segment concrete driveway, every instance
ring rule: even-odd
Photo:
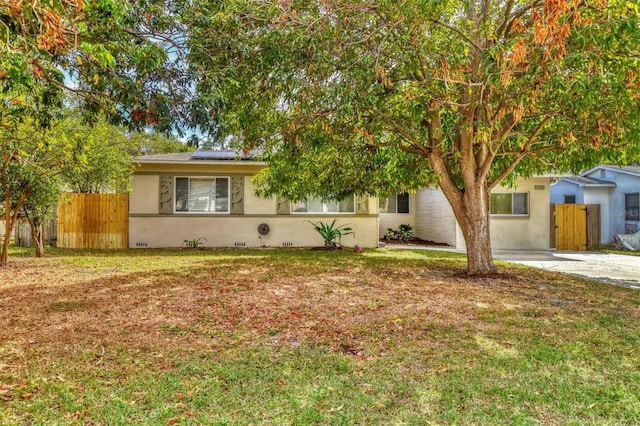
[[[640,257],[595,252],[539,251],[499,250],[493,252],[495,259],[516,263],[538,268],[554,271],[634,289],[640,290]]]

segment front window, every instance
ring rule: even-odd
[[[385,198],[381,198],[379,201],[379,213],[409,213],[409,193],[403,193],[401,194],[393,194]]]
[[[175,203],[174,207],[176,213],[229,213],[229,189],[230,179],[227,177],[175,177]]]
[[[529,214],[529,193],[492,193],[490,197],[491,207],[491,215],[497,215],[526,216]]]
[[[310,198],[297,202],[291,202],[291,213],[355,213],[355,201],[353,195],[340,201],[328,201],[317,198]]]
[[[564,195],[564,203],[567,204],[575,204],[576,202],[576,196],[574,195]]]
[[[640,198],[638,193],[631,194],[625,194],[625,221],[640,221],[640,214],[639,216],[640,207],[639,198]]]

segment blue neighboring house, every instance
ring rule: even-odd
[[[601,243],[607,244],[612,242],[616,234],[628,234],[640,231],[639,203],[640,185],[640,166],[624,166],[600,165],[577,176],[563,177],[550,187],[550,199],[552,204],[565,203],[594,204],[601,204]]]

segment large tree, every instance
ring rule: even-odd
[[[133,143],[126,133],[124,129],[107,123],[102,119],[91,125],[84,124],[77,117],[70,117],[57,124],[51,133],[50,138],[60,149],[60,158],[62,170],[61,176],[67,189],[72,192],[85,193],[129,192],[130,178],[133,171],[133,159],[130,153]]]
[[[7,249],[11,230],[21,212],[30,211],[32,219],[35,213],[46,211],[33,204],[36,199],[45,200],[50,198],[46,190],[61,168],[33,167],[40,164],[39,156],[45,147],[41,142],[51,123],[61,111],[63,99],[71,93],[87,119],[96,123],[104,113],[111,121],[139,130],[152,126],[165,133],[181,132],[187,124],[187,117],[196,110],[191,103],[192,94],[191,75],[185,66],[183,31],[174,16],[187,4],[180,2],[150,0],[146,1],[106,0],[87,2],[80,0],[34,1],[9,0],[0,3],[0,165],[0,192],[7,235],[0,249],[0,266],[6,264]],[[75,148],[82,167],[99,155],[81,157],[86,150],[82,143]],[[111,152],[115,141],[103,140],[106,152]],[[64,156],[64,146],[57,144],[59,159]],[[24,137],[25,128],[35,137]],[[126,154],[124,158],[130,169],[130,160]]]
[[[430,183],[439,186],[452,206],[466,242],[469,275],[495,272],[490,243],[490,191],[498,184],[550,170],[576,170],[602,162],[626,162],[638,158],[640,111],[640,12],[638,3],[619,0],[444,0],[440,1],[332,0],[224,1],[202,0],[195,3],[199,13],[189,15],[191,60],[201,74],[197,91],[214,108],[209,111],[228,132],[242,135],[246,147],[262,146],[271,167],[260,177],[264,194],[282,194],[294,199],[306,196],[339,197],[349,192],[378,194],[395,190],[411,190]]]
[[[188,149],[187,145],[155,133],[128,133],[125,128],[114,126],[101,119],[90,125],[83,122],[76,111],[66,109],[62,113],[66,118],[52,121],[45,131],[36,120],[27,120],[9,129],[0,128],[0,152],[4,153],[0,162],[0,209],[7,231],[0,245],[0,266],[6,265],[11,232],[21,218],[27,220],[30,226],[32,238],[37,256],[44,256],[43,234],[42,229],[47,219],[51,218],[64,191],[88,193],[107,192],[125,192],[129,190],[131,174],[133,170],[133,156],[142,153],[172,152]]]
[[[52,163],[44,164],[42,158],[53,158],[45,153],[51,152],[44,138],[45,131],[61,112],[62,92],[58,84],[43,84],[30,67],[25,68],[26,64],[21,57],[10,53],[0,57],[0,197],[2,204],[0,208],[6,231],[0,246],[0,266],[6,265],[11,232],[16,224],[23,209],[28,203],[29,198],[36,193],[36,197],[40,197],[42,188],[46,190],[46,186],[40,185],[41,179],[49,180],[47,176],[53,177]],[[51,72],[51,76],[59,83],[63,80],[59,72]]]
[[[0,162],[0,198],[2,202],[0,208],[6,231],[3,239],[0,243],[0,266],[6,266],[12,230],[16,227],[21,215],[28,220],[31,226],[37,255],[41,256],[43,252],[41,229],[41,221],[52,213],[52,204],[61,192],[62,184],[60,180],[63,151],[60,147],[48,140],[36,120],[30,120],[20,125],[6,129],[0,127],[0,151],[2,155]]]
[[[80,0],[36,1],[8,0],[0,3],[0,23],[3,29],[0,33],[0,83],[15,82],[26,79],[35,79],[40,85],[74,93],[88,120],[103,112],[115,123],[140,130],[151,126],[165,133],[183,133],[193,121],[190,117],[207,106],[200,103],[194,106],[192,74],[184,59],[186,49],[184,28],[176,18],[190,6],[187,2],[168,0],[103,0],[87,2]],[[205,127],[211,128],[211,121]]]

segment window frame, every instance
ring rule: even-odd
[[[490,202],[492,207],[494,203],[491,200],[494,195],[511,195],[511,213],[491,213],[491,207],[490,210],[490,216],[500,218],[500,217],[507,218],[530,218],[530,192],[522,192],[491,192],[490,194]],[[526,195],[526,213],[522,214],[517,214],[513,213],[514,206],[513,199],[515,195]]]
[[[379,214],[411,214],[411,198],[409,193],[406,192],[402,193],[395,193],[384,198],[380,199],[380,201],[387,201],[390,197],[395,196],[395,211],[391,212],[387,211],[383,212],[380,211],[380,202],[379,202],[378,206],[379,210]],[[406,194],[407,200],[407,212],[398,212],[398,207],[399,205],[398,200],[398,196],[405,196]]]
[[[173,214],[178,215],[229,215],[231,210],[231,177],[222,175],[208,175],[204,176],[192,175],[182,175],[180,176],[174,176],[173,181],[173,200],[172,204],[173,210]],[[188,179],[189,184],[188,189],[187,207],[191,200],[191,179],[212,180],[215,188],[217,179],[227,179],[227,200],[226,211],[185,211],[177,210],[177,179]]]
[[[625,210],[625,221],[632,222],[636,222],[640,221],[640,216],[638,212],[640,208],[640,193],[635,192],[633,193],[625,193],[625,202],[624,206]],[[628,198],[634,196],[636,197],[636,205],[630,207],[628,202]],[[631,209],[635,207],[635,214],[630,214]]]
[[[290,202],[290,214],[295,215],[351,215],[356,214],[357,210],[356,200],[355,195],[352,195],[353,204],[353,210],[351,211],[328,211],[327,204],[330,203],[338,203],[338,210],[340,209],[340,202],[347,200],[350,197],[345,197],[343,200],[337,201],[323,200],[317,197],[310,197],[306,199],[302,200],[298,202]],[[322,206],[323,211],[293,211],[296,204],[304,202],[305,204],[305,208],[308,210],[309,200],[315,201],[317,203],[319,202]]]

